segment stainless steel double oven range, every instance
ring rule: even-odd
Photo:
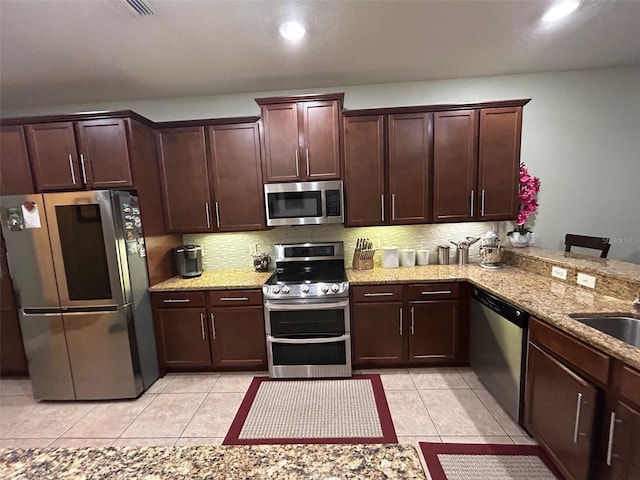
[[[276,270],[263,287],[267,353],[269,372],[271,378],[351,377],[351,349],[348,283],[345,274],[342,242],[321,243],[287,244],[275,245],[276,255]]]

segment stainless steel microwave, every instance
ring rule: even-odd
[[[330,181],[304,182],[290,183],[264,184],[267,226],[340,223],[344,223],[343,186],[343,181]]]

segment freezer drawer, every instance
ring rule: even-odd
[[[20,322],[29,369],[30,378],[35,399],[56,400],[75,400],[75,395],[62,316],[62,313],[27,313],[20,311]]]
[[[131,309],[129,306],[114,311],[82,312],[64,313],[63,317],[66,334],[69,356],[77,400],[119,399],[137,397],[143,390],[142,380],[137,362],[134,364],[133,360],[137,355],[132,355],[132,349],[135,349],[135,334]]]

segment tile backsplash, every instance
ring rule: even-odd
[[[505,238],[507,222],[475,222],[465,223],[346,228],[342,225],[312,225],[276,227],[267,231],[234,233],[190,234],[183,236],[183,242],[197,244],[203,246],[203,265],[206,270],[227,269],[253,269],[252,254],[266,252],[274,259],[274,244],[285,243],[297,243],[327,241],[343,241],[345,249],[345,265],[350,267],[357,238],[366,237],[372,240],[378,250],[375,257],[376,265],[380,263],[380,248],[391,246],[400,248],[423,249],[429,250],[429,263],[436,263],[436,249],[437,245],[449,245],[451,249],[451,264],[455,261],[455,248],[449,241],[464,241],[466,236],[479,237],[489,230],[494,229],[501,238]],[[478,261],[478,242],[470,248],[469,262]]]

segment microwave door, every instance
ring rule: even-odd
[[[110,305],[120,305],[124,303],[122,282],[119,263],[118,246],[120,242],[117,237],[111,205],[111,197],[109,191],[95,191],[46,194],[44,200],[49,226],[52,251],[61,306],[66,307],[90,307]]]
[[[46,215],[42,195],[38,194],[5,196],[0,197],[2,232],[5,243],[6,253],[18,307],[23,308],[56,308],[60,306],[52,256]]]

